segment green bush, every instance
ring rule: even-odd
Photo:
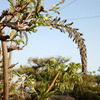
[[[34,58],[29,60],[30,63],[34,62],[33,63],[33,65],[28,67],[24,66],[25,67],[20,66],[22,67],[16,71],[21,75],[25,74],[25,75],[30,78],[25,78],[27,79],[26,80],[24,83],[24,87],[29,87],[33,92],[32,97],[33,95],[36,97],[33,97],[38,99],[36,100],[42,100],[42,99],[44,100],[54,94],[58,91],[61,91],[62,95],[63,94],[65,90],[72,91],[75,85],[75,84],[83,82],[82,81],[82,77],[76,72],[82,67],[80,63],[76,63],[72,62],[73,63],[66,64],[69,60],[70,59],[62,58],[63,57],[53,58],[54,57],[50,58],[40,59]],[[29,77],[31,76],[35,76],[33,77],[34,81],[33,83],[34,87],[31,87],[31,85],[32,84],[32,78]],[[28,80],[30,79],[30,81]],[[31,84],[29,84],[30,83],[31,83]]]
[[[100,86],[97,82],[97,77],[99,76],[87,75],[82,75],[83,80],[82,84],[77,84],[74,89],[72,93],[72,96],[76,98],[76,100],[100,100]]]

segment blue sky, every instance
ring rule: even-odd
[[[62,13],[58,16],[61,17],[63,21],[63,19],[68,19],[68,23],[73,22],[74,22],[73,26],[71,27],[75,28],[79,28],[80,30],[78,31],[84,34],[83,37],[84,37],[86,41],[85,42],[87,48],[88,64],[88,71],[96,71],[99,75],[100,73],[98,72],[97,71],[100,65],[100,5],[100,0],[65,0],[65,3],[61,5],[60,6],[60,13]],[[73,39],[68,38],[68,33],[62,33],[58,30],[55,29],[51,30],[47,27],[40,27],[39,29],[38,27],[38,32],[31,35],[29,33],[29,38],[28,45],[21,51],[15,51],[13,52],[13,56],[12,63],[20,62],[18,63],[23,65],[26,64],[29,57],[44,57],[57,56],[70,57],[72,62],[77,62],[77,63],[81,62],[79,51],[77,48],[77,45],[71,40]],[[53,3],[54,4],[55,4],[62,0],[47,0],[44,2],[45,8],[46,9],[51,8]],[[7,0],[0,0],[0,15],[2,11],[2,10],[8,8],[9,8],[9,4]],[[99,16],[99,17],[91,18],[85,18],[86,17],[90,17],[93,16]],[[52,13],[51,13],[54,17],[59,15]],[[84,19],[80,19],[80,18],[84,18]],[[17,65],[16,68],[18,67]],[[72,2],[74,3],[71,3]],[[68,5],[69,4],[71,5]]]

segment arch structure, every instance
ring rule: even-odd
[[[11,6],[11,8],[3,11],[0,17],[0,40],[3,41],[11,42],[12,41],[16,43],[18,45],[16,45],[13,47],[8,47],[8,52],[12,51],[13,50],[22,50],[23,48],[23,47],[27,45],[27,41],[28,41],[27,37],[27,33],[36,32],[38,27],[43,26],[49,26],[50,28],[54,28],[60,30],[60,31],[65,33],[66,32],[68,33],[68,37],[71,38],[73,38],[73,43],[74,41],[77,45],[80,52],[81,59],[82,65],[82,71],[85,75],[87,71],[87,54],[85,42],[84,43],[85,39],[82,36],[83,34],[77,31],[79,30],[75,28],[72,28],[71,26],[73,23],[74,22],[66,24],[67,20],[61,20],[61,18],[60,17],[52,18],[54,17],[50,16],[49,11],[53,11],[59,13],[57,10],[58,5],[63,3],[65,1],[63,0],[58,3],[50,9],[46,10],[45,11],[42,1],[44,0],[15,0],[13,3],[13,0],[8,0]],[[12,30],[10,34],[2,34],[2,30],[6,28],[4,27],[8,27]],[[24,46],[20,47],[18,44],[18,43],[22,42],[24,45]],[[26,39],[25,44],[23,41],[23,35]],[[19,38],[21,39],[18,39]]]

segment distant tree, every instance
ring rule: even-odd
[[[8,52],[10,52],[14,50],[22,50],[27,44],[28,40],[27,33],[35,32],[38,30],[35,28],[42,26],[49,26],[50,28],[54,28],[58,29],[62,32],[67,32],[69,33],[69,37],[72,38],[73,36],[73,41],[77,44],[80,51],[81,58],[82,64],[82,72],[85,74],[87,70],[87,58],[86,47],[84,42],[85,40],[81,37],[83,34],[78,32],[77,29],[71,27],[71,25],[74,23],[66,24],[66,21],[68,20],[62,20],[61,22],[61,18],[58,17],[54,18],[53,17],[49,15],[49,11],[53,11],[59,14],[58,9],[58,5],[64,3],[64,0],[58,3],[50,9],[46,10],[44,8],[43,1],[45,0],[8,0],[10,4],[10,8],[6,10],[3,10],[1,15],[0,16],[0,38],[2,46],[3,62],[3,67],[4,85],[4,99],[7,100],[8,100],[8,64]],[[11,31],[10,34],[5,33],[5,29],[6,27],[10,28]],[[15,44],[12,46],[7,46],[7,43],[13,41]],[[23,35],[26,39],[26,42],[23,38]],[[23,46],[20,45],[22,42]]]
[[[28,75],[35,74],[34,71],[36,72],[36,70],[43,69],[43,70],[47,70],[45,68],[48,63],[48,65],[52,65],[51,59],[55,59],[57,61],[58,64],[64,63],[63,64],[66,64],[70,59],[69,58],[65,58],[60,56],[59,57],[48,57],[48,58],[30,58],[28,59],[28,62],[30,64],[30,66],[27,66],[25,65],[25,66],[23,66],[24,67],[23,70],[20,69],[21,68],[17,69],[17,72],[20,72],[21,74],[24,74],[24,73]],[[32,70],[30,70],[30,67]],[[35,70],[33,71],[33,70]],[[22,66],[21,67],[22,67]],[[29,70],[28,69],[29,69]],[[28,70],[28,71],[27,70]]]

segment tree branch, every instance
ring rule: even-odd
[[[24,48],[22,47],[13,46],[11,47],[12,46],[9,47],[8,45],[7,50],[8,48],[8,52],[15,50],[22,50]]]
[[[18,63],[18,61],[16,64],[12,64],[12,65],[7,68],[9,69],[15,67]]]
[[[47,90],[44,95],[49,92],[52,87],[54,84],[56,80],[60,73],[60,72],[59,70],[55,77],[50,86]]]
[[[0,40],[3,41],[7,41],[5,40],[10,39],[10,36],[8,35],[4,35],[6,36],[0,36]]]

